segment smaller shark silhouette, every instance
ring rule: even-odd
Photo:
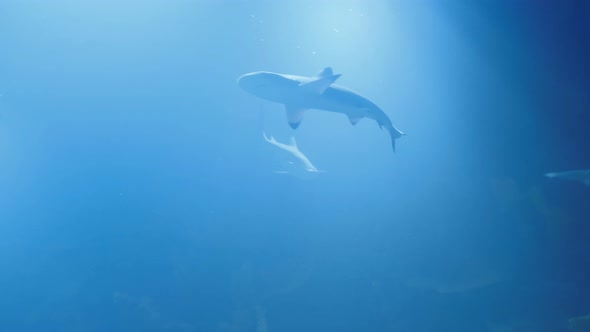
[[[544,175],[549,178],[555,178],[564,180],[568,180],[580,182],[590,187],[590,168],[585,170],[575,170],[559,172],[547,173]]]
[[[326,172],[318,170],[304,154],[298,149],[297,144],[293,135],[290,139],[290,144],[284,144],[279,142],[273,137],[267,137],[266,133],[263,132],[263,136],[266,141],[276,146],[289,153],[294,159],[294,161],[288,161],[285,165],[287,169],[279,171],[274,171],[274,173],[283,174],[290,174],[302,179],[308,179],[317,176],[319,173]]]

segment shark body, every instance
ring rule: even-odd
[[[308,179],[317,175],[323,171],[318,170],[311,162],[298,148],[294,137],[291,137],[290,144],[279,143],[274,137],[268,137],[264,132],[263,134],[264,139],[271,144],[276,146],[285,151],[291,156],[293,157],[291,161],[287,162],[285,170],[278,171],[274,171],[275,173],[290,174],[302,179]]]
[[[559,172],[547,173],[544,175],[549,178],[555,178],[559,179],[575,181],[580,182],[590,187],[590,168],[585,170],[575,170]]]
[[[285,105],[288,121],[291,128],[296,129],[300,124],[307,109],[315,109],[344,114],[348,117],[352,125],[356,124],[359,120],[366,117],[375,120],[381,128],[385,128],[390,134],[392,147],[395,152],[395,140],[405,134],[393,125],[390,119],[376,104],[352,90],[333,83],[342,75],[334,75],[331,67],[327,67],[317,75],[313,77],[292,75],[261,71],[245,74],[238,79],[238,85],[245,91],[263,99]]]

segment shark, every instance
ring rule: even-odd
[[[345,114],[352,125],[356,125],[361,119],[366,118],[375,120],[381,129],[385,128],[389,133],[393,150],[395,153],[395,140],[399,138],[405,134],[394,126],[386,113],[379,108],[376,104],[352,90],[334,83],[342,74],[334,74],[331,67],[325,67],[321,72],[314,76],[310,77],[264,71],[251,72],[238,77],[238,84],[241,89],[261,99],[285,105],[287,119],[291,128],[297,129],[302,121],[305,113],[308,109],[313,109]]]
[[[549,178],[555,178],[559,179],[575,181],[580,182],[590,187],[590,169],[584,169],[582,170],[573,170],[560,172],[546,173],[545,176]]]
[[[286,170],[274,171],[274,173],[283,174],[290,174],[302,179],[309,179],[325,171],[318,170],[311,162],[298,148],[295,138],[291,136],[289,144],[280,143],[272,136],[268,137],[263,131],[263,136],[266,141],[271,144],[274,145],[287,152],[292,156],[294,161],[288,161],[286,165]]]

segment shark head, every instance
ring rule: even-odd
[[[289,98],[289,97],[300,83],[298,81],[281,74],[269,72],[260,71],[246,74],[238,78],[238,86],[245,91],[260,98],[277,102],[281,102]]]

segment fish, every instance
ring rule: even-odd
[[[590,186],[590,169],[584,169],[580,170],[574,170],[559,172],[546,173],[545,176],[549,178],[554,178],[558,179],[575,181],[580,182],[586,185],[586,186]]]
[[[302,179],[309,179],[316,176],[320,173],[325,172],[316,168],[311,162],[299,149],[296,142],[295,137],[291,136],[289,144],[280,143],[272,136],[268,137],[264,131],[263,133],[264,140],[269,143],[289,153],[289,155],[293,157],[293,159],[288,161],[285,165],[285,170],[274,171],[274,173],[281,174],[289,174]]]
[[[240,88],[257,97],[272,102],[284,104],[288,122],[292,129],[297,129],[303,120],[304,114],[307,110],[312,109],[338,113],[346,115],[352,125],[356,125],[361,119],[366,118],[375,120],[381,129],[385,128],[389,133],[393,150],[395,152],[395,140],[406,134],[394,126],[390,118],[376,104],[352,90],[334,83],[342,74],[334,74],[331,67],[327,67],[315,76],[309,77],[263,71],[252,72],[240,76],[237,81]]]

